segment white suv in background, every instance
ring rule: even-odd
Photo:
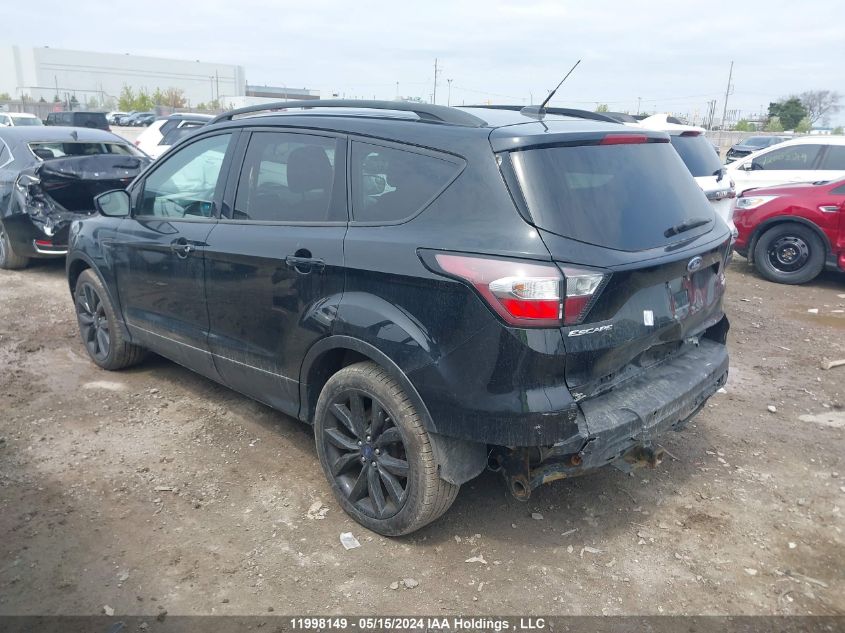
[[[769,148],[757,151],[730,164],[727,169],[729,175],[736,183],[737,192],[741,193],[751,188],[776,186],[789,183],[827,181],[845,177],[845,136],[805,136],[782,142]]]
[[[194,129],[202,126],[209,122],[213,117],[209,115],[189,113],[178,113],[157,120],[150,124],[136,139],[135,145],[151,157],[155,159],[165,152],[172,144],[171,139],[176,138],[181,138],[182,134],[169,134],[177,130],[186,132],[190,129]]]
[[[639,121],[637,124],[626,123],[631,126],[661,131],[669,134],[672,144],[699,186],[705,194],[716,212],[730,228],[734,239],[738,235],[732,220],[733,200],[736,196],[736,189],[732,180],[728,175],[713,144],[706,138],[704,128],[670,122],[668,114],[656,114]]]

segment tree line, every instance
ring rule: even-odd
[[[790,95],[769,104],[768,111],[768,118],[764,130],[771,132],[782,132],[786,130],[792,130],[798,133],[809,133],[816,123],[827,121],[829,117],[837,113],[842,109],[841,102],[842,97],[838,92],[826,90],[805,91],[799,95]],[[748,120],[744,119],[738,122],[735,128],[738,131],[756,131],[757,127]],[[843,134],[842,125],[833,130],[833,134]]]

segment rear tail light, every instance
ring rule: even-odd
[[[35,244],[40,247],[44,247],[49,248],[53,247],[53,244],[51,240],[40,240],[36,239]]]
[[[693,137],[698,136],[702,133],[699,131],[691,130],[689,131],[685,131],[680,134],[680,136],[685,137]]]
[[[605,274],[594,271],[567,267],[563,267],[565,279],[565,296],[564,323],[568,325],[580,323],[584,318],[603,285],[606,278]]]
[[[523,327],[556,327],[578,323],[582,320],[606,277],[603,273],[564,267],[564,275],[556,265],[515,260],[495,259],[478,256],[437,253],[433,257],[436,271],[467,282],[473,286],[491,308],[508,324]]]

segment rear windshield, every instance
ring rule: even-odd
[[[673,146],[678,153],[690,172],[695,177],[714,176],[722,167],[721,161],[713,146],[705,136],[701,135],[687,136],[673,134],[670,138]]]
[[[43,125],[42,121],[36,117],[13,117],[13,122],[15,126],[38,126]]]
[[[658,247],[701,234],[713,227],[714,211],[673,148],[667,142],[623,145],[558,147],[512,152],[511,157],[515,172],[534,222],[539,227],[565,237],[592,244],[624,251],[635,251]],[[667,238],[665,231],[682,223],[707,220],[706,224]]]
[[[186,125],[182,127],[173,128],[166,132],[159,143],[159,145],[166,146],[172,146],[178,141],[197,131],[203,124],[198,124],[196,125]]]
[[[144,156],[144,154],[131,145],[120,143],[67,142],[35,142],[28,145],[34,155],[42,160],[47,160],[72,156],[87,156],[105,154],[110,154],[136,156]]]
[[[761,147],[759,148],[767,147],[772,143],[769,137],[750,137],[740,143],[747,146],[756,147]]]

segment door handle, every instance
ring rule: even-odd
[[[314,270],[321,271],[325,268],[325,264],[324,260],[317,258],[297,256],[287,256],[285,259],[285,263],[288,267],[292,268],[301,274],[308,274]]]
[[[195,247],[184,238],[179,238],[170,244],[171,251],[181,258],[187,258],[189,254],[195,250]]]

